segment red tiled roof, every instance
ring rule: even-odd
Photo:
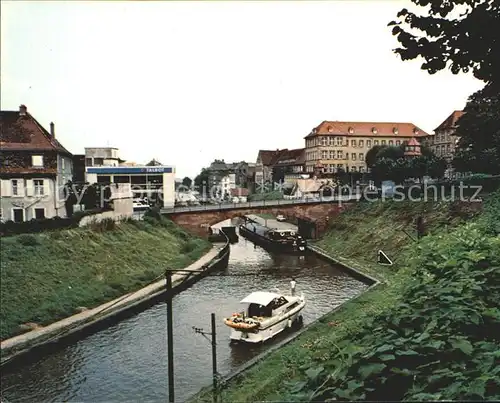
[[[396,136],[407,137],[423,137],[429,135],[412,123],[388,122],[358,122],[324,121],[318,126],[308,135],[305,138],[313,137],[319,135],[336,135],[376,137]]]
[[[263,165],[268,166],[273,165],[277,160],[283,152],[289,151],[286,149],[279,149],[275,150],[259,150],[258,158],[259,156]]]
[[[275,163],[275,165],[297,165],[305,163],[305,147],[300,149],[284,150],[285,152],[281,153]]]
[[[455,110],[452,114],[448,116],[448,118],[439,125],[434,131],[439,131],[441,130],[454,128],[456,123],[458,120],[465,112],[461,111]]]
[[[409,146],[420,146],[420,144],[415,138],[411,138],[409,142],[406,144]]]
[[[32,115],[28,113],[24,116],[20,115],[19,111],[0,111],[0,148],[6,150],[12,150],[19,151],[23,150],[30,151],[56,151],[63,154],[72,155],[67,149],[65,149],[59,141],[51,136],[51,135]]]

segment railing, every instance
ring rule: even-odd
[[[358,195],[351,195],[332,197],[314,198],[287,200],[288,199],[271,200],[255,201],[236,203],[234,203],[202,204],[204,205],[167,208],[161,210],[161,214],[168,214],[184,212],[209,211],[240,209],[258,207],[286,206],[287,205],[312,204],[325,203],[332,203],[347,202],[357,200],[361,197]]]

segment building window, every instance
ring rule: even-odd
[[[341,150],[337,150],[337,159],[343,159],[343,151]]]
[[[364,167],[360,167],[359,170],[360,173],[364,173],[365,172],[365,168]]]
[[[351,127],[350,126],[348,130],[349,134],[353,134],[354,133],[354,129]]]
[[[335,159],[335,152],[334,150],[330,150],[329,155],[330,153],[330,157],[328,158],[332,159]]]
[[[375,146],[379,145],[379,141],[378,140],[374,140],[374,144]]]
[[[370,148],[371,148],[372,143],[371,140],[367,140],[367,147]]]
[[[104,159],[102,158],[94,158],[94,162],[93,160],[94,166],[103,166],[104,164]]]
[[[334,144],[334,138],[332,136],[328,136],[328,145],[331,146]]]
[[[377,130],[374,126],[372,129],[372,133],[375,134],[377,134]]]
[[[363,140],[359,140],[359,147],[363,147],[364,145],[364,141]]]
[[[342,169],[343,169],[343,164],[337,164],[337,170]]]
[[[386,145],[386,140],[381,140],[381,144],[383,145]]]
[[[45,209],[43,208],[34,208],[34,218],[37,219],[41,219],[45,218]]]
[[[32,166],[35,167],[43,167],[43,156],[41,155],[32,155]]]
[[[327,159],[328,157],[328,152],[324,150],[321,152],[321,158],[323,159]]]
[[[37,196],[43,196],[44,194],[44,181],[42,180],[35,180],[33,181],[34,187],[34,195]]]
[[[364,160],[364,154],[363,153],[359,153],[359,160],[362,161]]]
[[[11,191],[12,196],[17,196],[19,195],[18,180],[11,180],[12,192]]]
[[[15,222],[23,222],[24,220],[24,209],[20,208],[13,208],[12,211],[12,220]]]
[[[62,170],[65,170],[65,158],[62,158],[61,161]]]
[[[401,144],[400,140],[396,140],[396,146],[400,146]]]
[[[343,142],[343,138],[341,137],[335,137],[336,145],[338,146],[342,146]]]
[[[356,172],[356,166],[352,166],[351,168],[351,172]]]
[[[351,158],[354,162],[356,159],[356,153],[352,153]]]
[[[356,140],[351,140],[351,145],[352,147],[356,147]]]
[[[85,165],[88,166],[92,167],[93,166],[93,162],[92,158],[85,158]]]
[[[394,143],[393,140],[389,140],[389,146],[393,146]]]

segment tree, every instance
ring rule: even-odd
[[[203,186],[207,186],[208,185],[209,177],[209,170],[206,168],[202,168],[200,174],[195,177],[194,181],[195,187],[199,189],[200,190],[202,190]]]
[[[396,36],[401,46],[394,51],[404,60],[413,60],[420,56],[424,59],[421,68],[432,74],[444,69],[449,66],[453,74],[472,70],[475,77],[487,83],[499,82],[500,70],[500,30],[496,27],[500,27],[500,0],[411,0],[415,5],[428,8],[427,15],[420,15],[403,8],[397,15],[398,21],[391,21],[388,26],[393,26],[392,33]]]
[[[456,170],[460,172],[471,172],[491,174],[496,174],[500,173],[500,93],[492,91],[492,87],[488,86],[472,95],[464,110],[465,114],[457,121],[457,129],[456,133],[460,138],[457,148],[457,152],[453,161],[453,165]]]
[[[486,83],[485,87],[471,96],[464,110],[465,114],[457,122],[457,135],[461,137],[453,164],[457,171],[467,172],[498,173],[500,164],[499,118],[500,114],[499,96],[500,92],[500,29],[491,27],[500,27],[500,0],[411,0],[418,6],[425,7],[430,6],[427,15],[418,15],[405,9],[401,10],[397,16],[399,20],[389,23],[401,46],[394,51],[404,60],[412,60],[422,56],[425,60],[421,68],[433,74],[449,66],[453,74],[472,70],[475,77]]]
[[[191,188],[192,182],[193,182],[191,178],[187,177],[184,177],[182,181],[182,185],[189,189]]]
[[[371,148],[367,153],[365,157],[365,161],[366,163],[368,168],[372,168],[372,166],[376,163],[377,159],[377,156],[380,150],[386,146],[376,145]]]
[[[382,148],[381,148],[376,156],[377,159],[382,158],[388,158],[394,160],[405,157],[404,156],[404,148],[397,146],[382,146]]]

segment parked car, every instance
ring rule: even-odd
[[[133,210],[136,211],[141,211],[149,209],[150,207],[148,203],[141,199],[133,199]]]
[[[286,221],[286,218],[282,215],[281,214],[276,216],[276,220],[280,222]]]

